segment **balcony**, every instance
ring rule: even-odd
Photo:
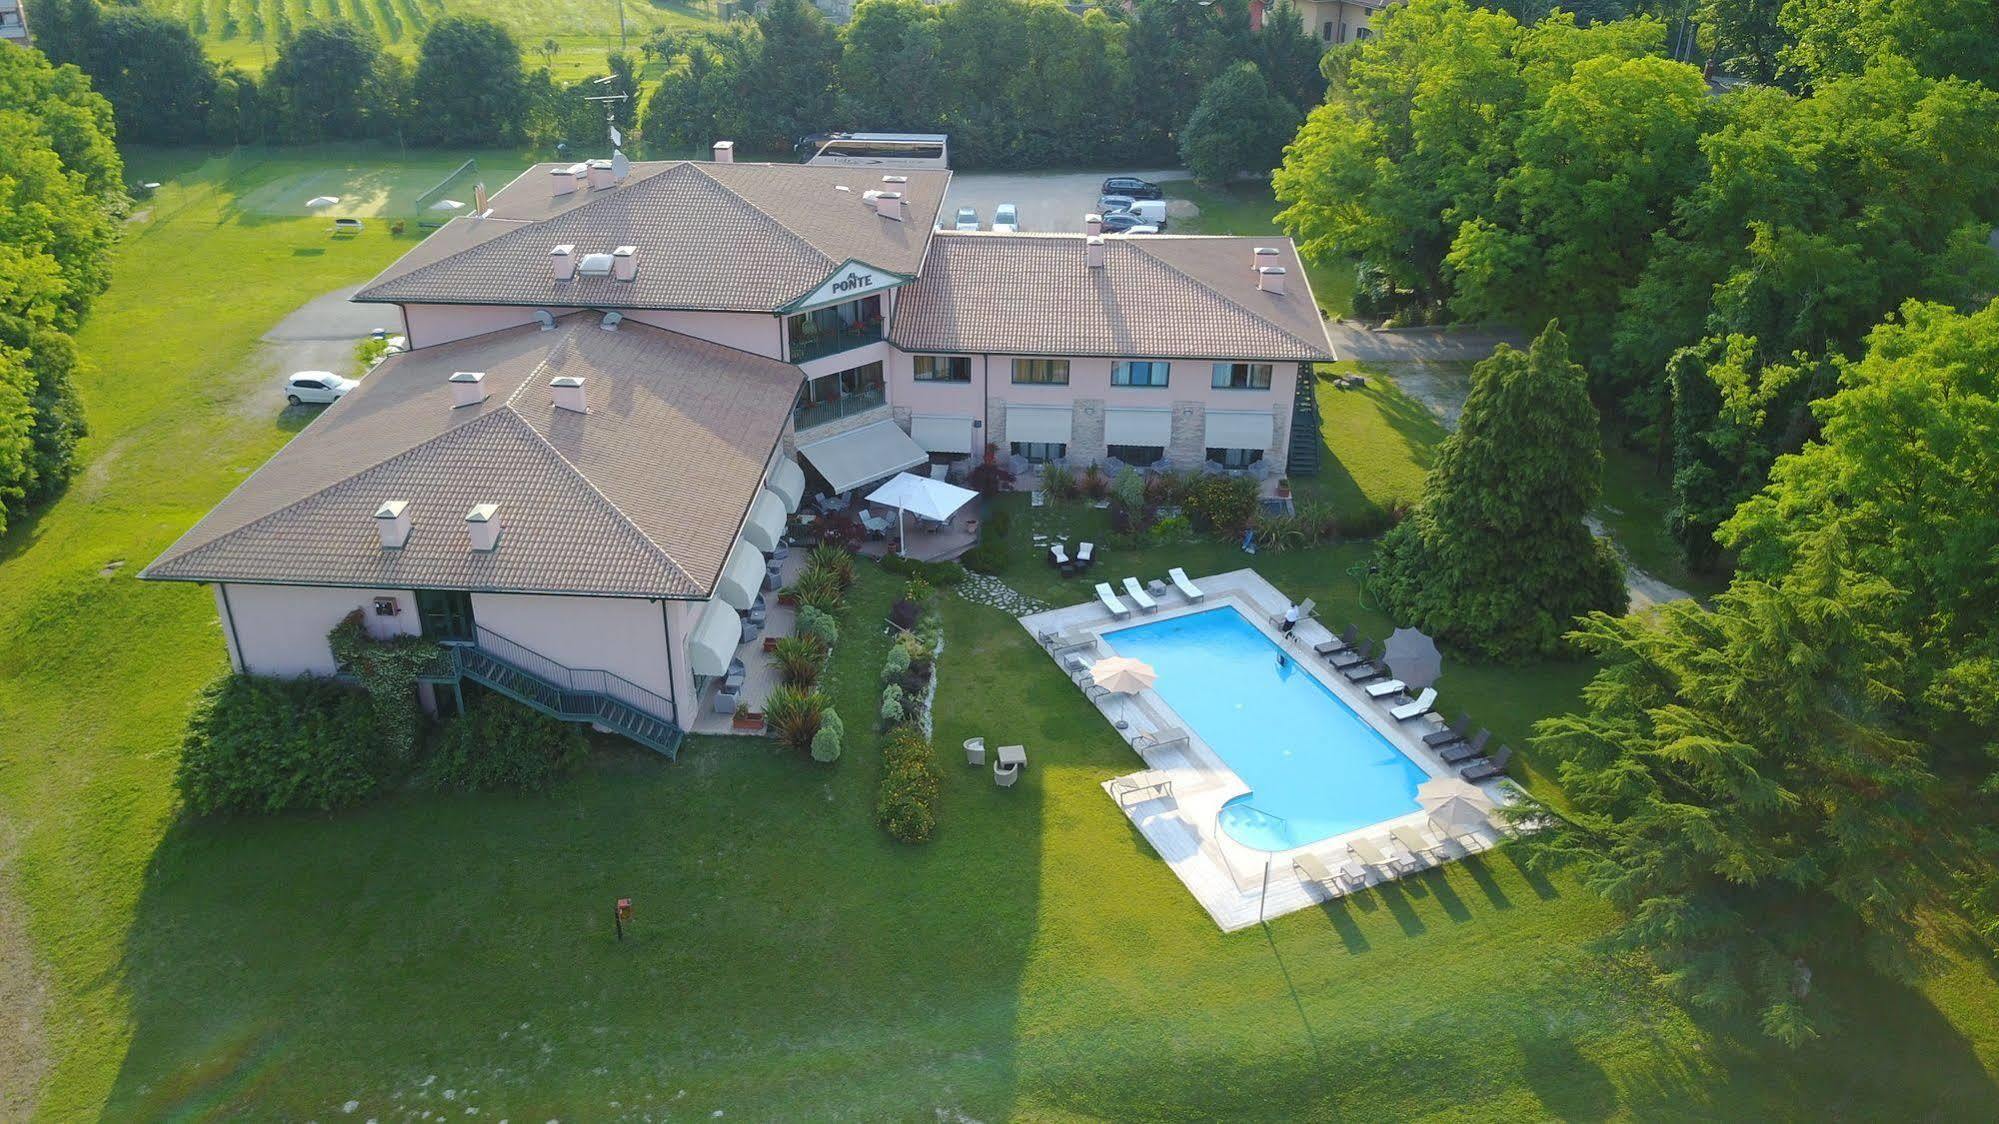
[[[884,387],[877,386],[851,393],[847,393],[828,401],[800,404],[794,408],[794,428],[801,432],[805,430],[882,407],[886,400]]]
[[[789,342],[790,362],[803,363],[880,341],[884,338],[882,321],[876,320],[834,330],[816,333],[802,338],[794,337]]]

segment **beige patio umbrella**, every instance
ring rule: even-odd
[[[1417,802],[1426,812],[1432,824],[1452,835],[1466,834],[1490,828],[1492,823],[1489,813],[1497,807],[1492,800],[1476,786],[1457,778],[1434,778],[1418,788]]]
[[[1477,786],[1458,777],[1436,777],[1425,782],[1417,789],[1416,798],[1419,807],[1429,810],[1454,798],[1470,801],[1488,811],[1496,806],[1485,792]]]
[[[1099,660],[1091,666],[1090,673],[1094,684],[1114,693],[1131,693],[1149,688],[1156,682],[1157,674],[1154,668],[1144,662],[1128,657],[1115,656]]]

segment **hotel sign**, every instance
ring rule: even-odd
[[[841,303],[898,286],[909,281],[910,277],[875,267],[851,258],[835,270],[812,290],[784,307],[781,311],[789,313],[827,305]]]

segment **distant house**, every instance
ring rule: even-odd
[[[0,40],[26,46],[30,45],[30,37],[22,0],[0,0]]]
[[[1373,15],[1396,0],[1292,0],[1303,25],[1324,43],[1341,44],[1368,38],[1372,33],[1369,24]],[[1262,27],[1266,12],[1277,7],[1276,0],[1251,0],[1250,11],[1251,27],[1256,30]]]
[[[1300,368],[1332,353],[1294,247],[1284,238],[953,233],[934,229],[951,173],[740,163],[719,143],[715,160],[534,166],[471,215],[454,218],[361,289],[354,300],[397,306],[410,351],[388,358],[150,564],[144,578],[211,585],[234,668],[282,677],[337,672],[326,633],[358,608],[372,634],[429,636],[449,648],[421,689],[427,706],[450,706],[468,680],[671,754],[695,716],[725,708],[724,682],[759,653],[751,643],[772,555],[808,493],[854,493],[907,468],[970,463],[988,448],[1034,461],[1243,465],[1288,455]]]

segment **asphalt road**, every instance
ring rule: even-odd
[[[356,344],[378,327],[399,334],[402,321],[394,305],[354,304],[348,299],[361,287],[356,284],[323,294],[296,308],[262,337],[262,344],[251,361],[268,375],[247,407],[255,411],[274,414],[286,408],[281,380],[287,375],[298,370],[326,370],[345,375],[353,364]]]
[[[1177,169],[1078,173],[954,173],[939,219],[948,226],[958,207],[969,206],[976,208],[983,228],[989,228],[998,205],[1006,201],[1016,205],[1022,231],[1037,232],[1081,231],[1083,216],[1094,209],[1102,181],[1112,175],[1133,175],[1152,181],[1187,178],[1187,173]]]

